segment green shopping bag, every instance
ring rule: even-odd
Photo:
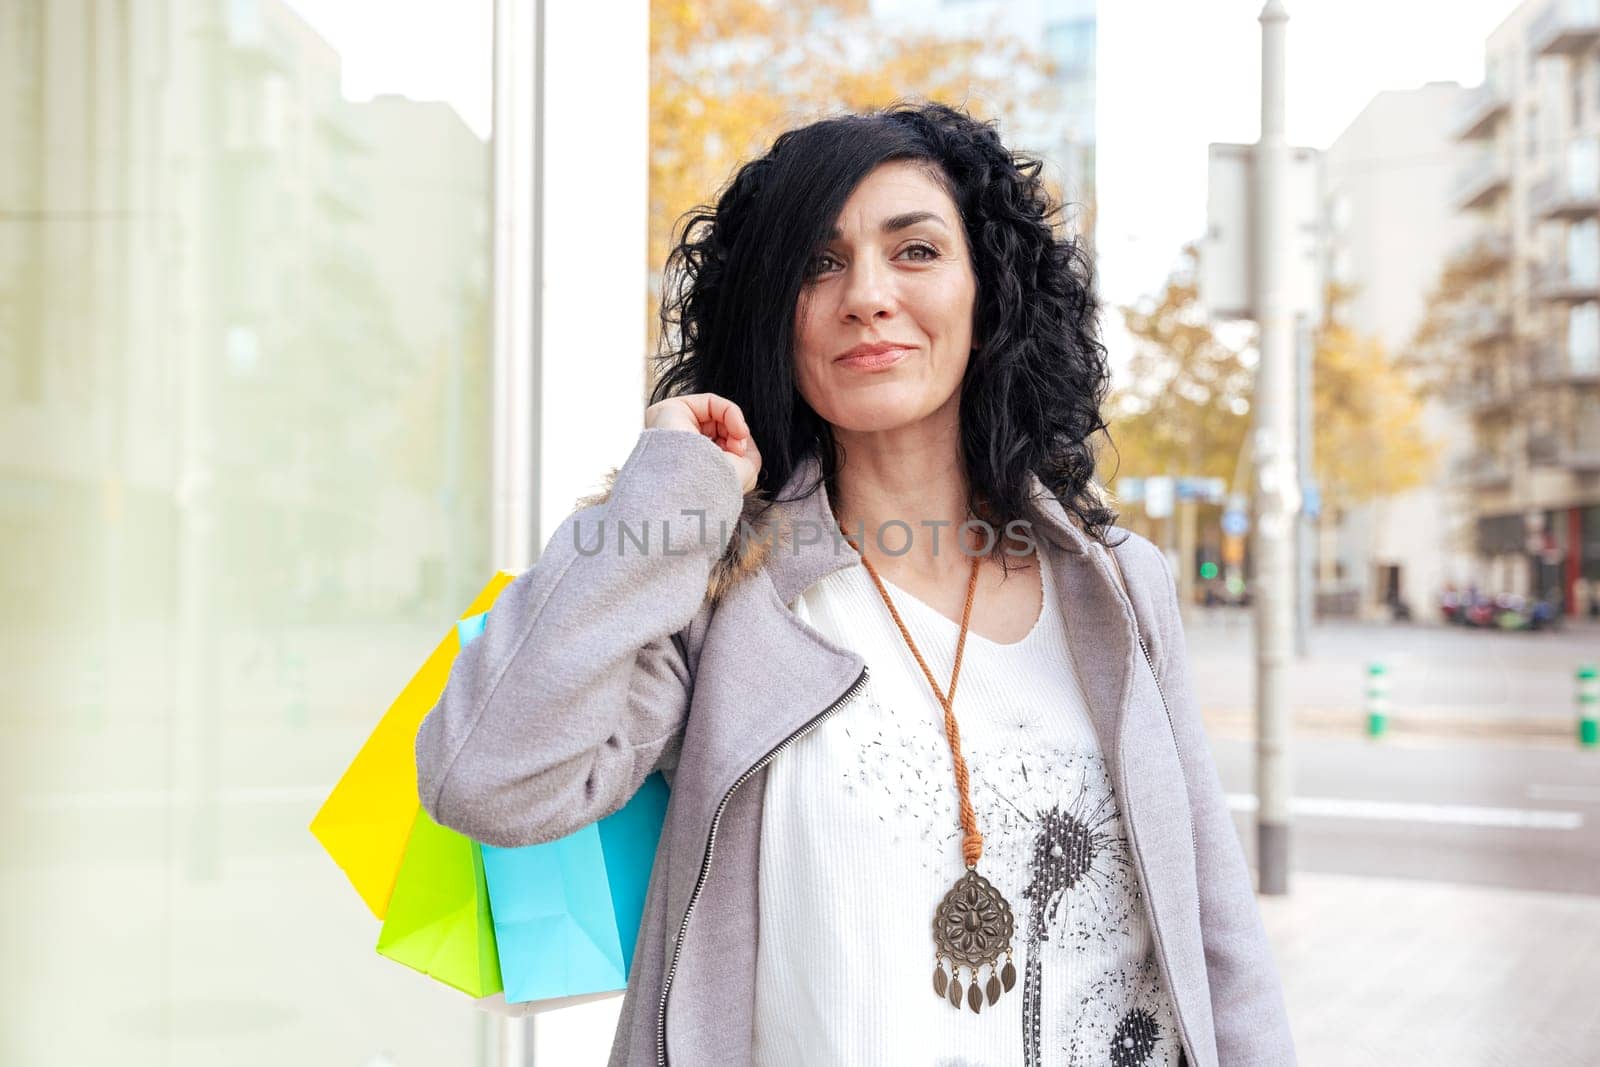
[[[419,807],[377,943],[377,952],[477,998],[502,992],[503,986],[482,856],[482,846],[455,831],[439,826]]]

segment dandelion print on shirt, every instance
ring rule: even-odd
[[[999,644],[969,633],[954,705],[984,852],[977,869],[1003,893],[1014,911],[1016,986],[977,1014],[934,997],[932,911],[963,870],[958,792],[941,709],[866,575],[846,570],[822,580],[806,600],[807,619],[828,637],[859,648],[870,669],[867,683],[850,702],[776,757],[768,768],[762,830],[755,1059],[757,1066],[807,1062],[891,1062],[944,1067],[1179,1067],[1180,1045],[1115,792],[1068,653],[1058,612],[1049,596],[1035,629],[1021,643]],[[947,684],[959,625],[891,586],[897,608],[936,678]],[[873,604],[888,626],[874,626]]]
[[[1003,760],[969,758],[969,771],[985,843],[980,869],[1008,896],[1018,917],[1023,1067],[1044,1067],[1111,1064],[1115,1067],[1177,1067],[1176,1029],[1142,911],[1142,896],[1108,774],[1098,753],[1050,748],[1026,750]],[[896,795],[893,810],[902,818],[914,810],[949,811],[951,829],[924,822],[922,838],[933,845],[927,866],[947,849],[959,853],[961,833],[954,806],[939,801],[940,782],[919,771],[912,739],[887,740],[879,730],[866,737],[866,750],[890,756],[885,765],[864,762],[845,774],[844,790],[882,788]],[[1040,732],[1038,718],[1018,709],[1010,725],[1019,737]],[[1109,968],[1092,978],[1082,972],[1091,959]],[[1118,956],[1136,952],[1137,963],[1117,963]],[[1080,989],[1051,989],[1051,981]],[[980,789],[991,803],[979,803]]]

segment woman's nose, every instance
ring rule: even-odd
[[[853,263],[848,270],[841,299],[841,314],[844,319],[869,324],[878,318],[892,313],[894,305],[893,281],[887,266],[868,259]]]

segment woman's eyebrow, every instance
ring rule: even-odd
[[[943,218],[936,213],[924,210],[916,210],[888,217],[882,223],[880,228],[882,232],[887,233],[898,231],[925,221],[932,221],[948,228]],[[842,235],[837,226],[829,232],[828,240],[838,240]]]

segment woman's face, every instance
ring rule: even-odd
[[[842,208],[834,235],[815,256],[796,310],[796,376],[800,394],[819,415],[839,430],[866,432],[895,429],[936,415],[955,417],[960,385],[972,349],[976,278],[958,210],[945,189],[916,162],[895,161],[879,165],[860,182]],[[877,352],[860,346],[895,347]]]

